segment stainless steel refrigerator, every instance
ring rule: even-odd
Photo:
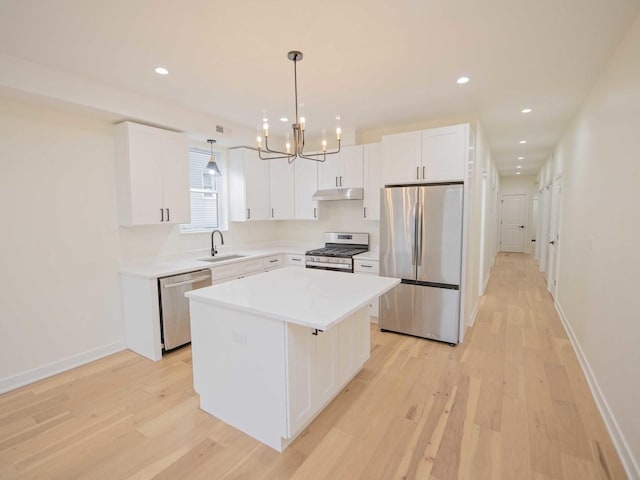
[[[381,191],[380,244],[380,275],[401,278],[401,284],[380,298],[380,329],[457,344],[459,339],[461,269],[463,217],[463,184],[439,184],[437,185],[388,187]]]

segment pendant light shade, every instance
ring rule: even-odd
[[[213,139],[208,139],[207,142],[210,143],[211,147],[211,155],[210,159],[205,168],[210,171],[215,175],[221,175],[221,172],[217,164],[213,150],[213,144],[217,141]]]

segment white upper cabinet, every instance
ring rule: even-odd
[[[383,175],[382,146],[379,142],[374,144],[364,144],[364,187],[363,210],[363,218],[371,220],[379,220],[380,216],[380,190],[384,185]]]
[[[385,184],[423,183],[453,181],[464,181],[468,146],[469,124],[464,124],[385,136],[382,139],[385,168]]]
[[[384,136],[382,138],[382,144],[385,168],[384,178],[385,184],[394,184],[415,183],[420,181],[421,177],[421,168],[422,132],[410,132]]]
[[[270,196],[270,161],[259,160],[257,151],[244,148],[230,150],[229,163],[230,217],[232,221],[243,221],[266,220],[271,219]]]
[[[325,162],[320,162],[318,168],[318,189],[323,189],[355,187],[363,187],[363,145],[341,147],[340,153],[335,155],[327,155]]]
[[[465,173],[467,150],[468,125],[454,125],[456,126],[430,129],[422,132],[422,158],[423,180],[428,182],[461,181],[465,179]]]
[[[295,213],[294,202],[295,196],[294,186],[295,182],[294,164],[299,160],[290,165],[286,159],[276,159],[274,160],[269,160],[270,184],[271,218],[276,220],[287,219],[295,219]]]
[[[117,197],[118,217],[120,225],[176,224],[191,222],[189,185],[188,142],[186,135],[130,122],[124,122],[115,126],[115,166]]]
[[[318,189],[318,163],[314,161],[297,158],[294,162],[295,186],[295,219],[318,219],[318,202],[312,199],[312,197]]]

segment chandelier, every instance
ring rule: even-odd
[[[270,148],[268,143],[269,137],[269,125],[266,116],[263,119],[262,132],[258,129],[257,141],[259,158],[263,160],[283,159],[287,159],[289,164],[299,157],[304,159],[322,162],[326,161],[326,156],[336,154],[340,152],[341,137],[340,116],[336,116],[337,125],[336,127],[337,149],[333,151],[327,151],[326,131],[322,130],[322,153],[318,155],[312,155],[304,152],[305,142],[305,117],[299,114],[299,108],[298,97],[297,74],[296,64],[303,59],[303,54],[299,51],[289,51],[286,57],[294,63],[295,114],[295,121],[292,125],[293,132],[292,136],[293,140],[293,145],[291,145],[288,131],[285,137],[286,147],[286,151],[282,151]],[[263,152],[271,155],[263,156]],[[264,149],[262,144],[264,138]]]

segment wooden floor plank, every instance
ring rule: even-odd
[[[63,478],[144,480],[149,479],[332,479],[402,480],[489,479],[620,479],[626,476],[543,280],[532,257],[520,254],[499,254],[473,327],[467,330],[464,343],[453,348],[440,343],[371,329],[371,358],[353,380],[286,451],[280,454],[202,411],[192,385],[191,348],[178,349],[153,363],[127,350],[0,396],[0,479]]]

